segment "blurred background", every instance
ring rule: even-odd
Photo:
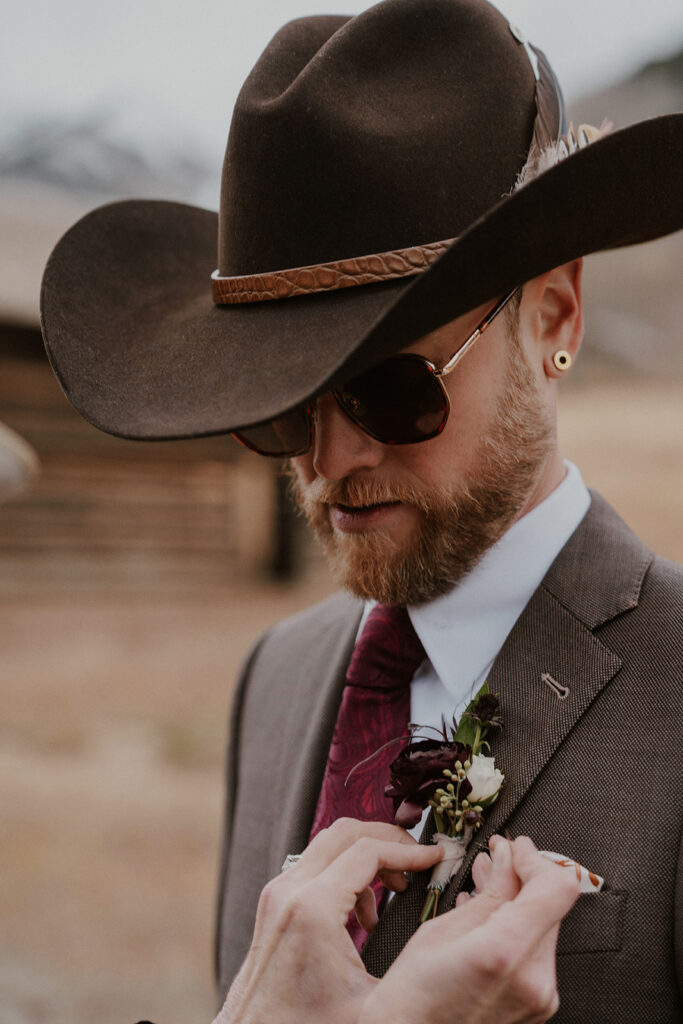
[[[80,1024],[149,1018],[163,1024],[211,1020],[214,1010],[211,939],[221,805],[221,772],[227,707],[237,666],[250,641],[265,625],[332,591],[324,564],[288,507],[276,466],[248,454],[228,437],[181,443],[128,443],[97,433],[64,400],[44,357],[38,322],[38,293],[43,264],[60,234],[89,208],[123,196],[172,198],[216,209],[222,157],[232,105],[241,82],[272,34],[288,18],[310,13],[358,13],[370,3],[288,0],[245,4],[227,0],[121,0],[115,5],[92,0],[0,0],[0,419],[0,474],[4,479],[0,517],[0,780],[2,827],[0,883],[0,1019],[7,1024]],[[586,260],[587,333],[585,348],[562,394],[561,429],[566,453],[656,552],[683,561],[682,234],[659,242]],[[575,122],[611,119],[617,126],[681,108],[683,96],[683,7],[673,0],[621,3],[610,0],[501,0],[500,8],[545,50],[560,76]]]

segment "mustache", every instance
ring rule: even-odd
[[[428,513],[448,495],[445,489],[419,489],[408,484],[395,482],[388,482],[351,477],[336,481],[330,481],[319,477],[306,485],[298,481],[294,482],[296,496],[303,509],[307,513],[319,510],[321,506],[341,505],[353,507],[364,507],[381,504],[398,502],[415,506],[422,512]]]

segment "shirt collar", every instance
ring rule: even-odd
[[[408,607],[410,618],[436,673],[445,687],[455,697],[459,697],[464,683],[478,678],[493,662],[514,624],[560,551],[583,518],[590,504],[590,495],[576,466],[566,461],[567,474],[547,498],[511,526],[495,545],[491,547],[462,581],[447,594],[424,605]]]

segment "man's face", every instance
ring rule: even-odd
[[[322,543],[338,581],[358,596],[392,604],[420,604],[448,591],[471,569],[481,556],[531,504],[555,440],[554,418],[537,377],[525,353],[515,314],[499,316],[445,382],[452,406],[444,432],[430,441],[406,446],[388,446],[369,437],[347,418],[330,394],[318,399],[315,443],[309,454],[293,459],[295,496]],[[487,311],[484,306],[452,322],[410,347],[441,367]]]

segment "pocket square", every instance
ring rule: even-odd
[[[605,882],[604,878],[590,871],[574,860],[552,851],[540,851],[541,855],[557,864],[563,868],[575,871],[577,879],[579,880],[581,893],[598,893],[603,887]]]

